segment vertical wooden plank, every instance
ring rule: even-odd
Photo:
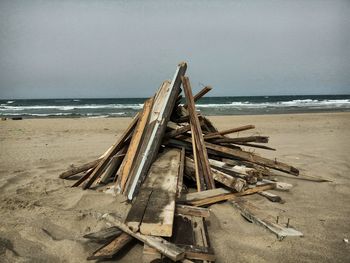
[[[164,85],[160,90],[164,92],[164,96],[156,96],[149,123],[150,130],[146,131],[150,134],[148,140],[143,140],[140,149],[143,150],[139,152],[137,160],[130,174],[132,180],[129,185],[127,195],[129,200],[131,200],[137,192],[157,154],[162,140],[164,134],[169,120],[178,96],[180,90],[181,78],[184,75],[187,68],[187,63],[180,63],[178,66],[172,81],[169,85]]]
[[[188,111],[190,116],[190,120],[193,142],[193,151],[195,155],[195,164],[197,162],[196,168],[202,168],[198,173],[202,173],[205,180],[206,186],[207,189],[211,189],[215,188],[215,184],[212,176],[210,167],[208,159],[208,155],[206,149],[204,145],[204,140],[203,135],[198,117],[196,111],[194,101],[190,84],[188,77],[182,77],[183,86],[188,107]]]
[[[172,235],[175,210],[175,201],[176,197],[178,176],[180,163],[181,153],[180,149],[166,149],[163,153],[162,152],[152,166],[149,174],[148,175],[148,180],[153,181],[152,188],[152,193],[148,202],[142,221],[140,228],[140,232],[145,235],[164,236],[169,237]]]
[[[177,186],[177,192],[176,197],[179,198],[181,196],[183,183],[184,170],[185,162],[185,149],[183,146],[181,149],[180,163],[179,168],[179,172]]]
[[[116,188],[120,188],[121,193],[123,191],[133,163],[137,153],[138,153],[139,145],[142,139],[143,135],[144,134],[146,125],[148,121],[153,102],[153,98],[149,98],[151,99],[146,100],[144,104],[143,109],[140,115],[139,120],[137,124],[130,143],[126,156],[126,160],[121,169],[119,177],[120,175],[121,179],[117,182],[120,183]]]

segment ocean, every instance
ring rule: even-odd
[[[196,103],[197,109],[206,115],[237,115],[260,114],[274,114],[297,113],[322,112],[331,112],[350,111],[350,95],[305,95],[301,96],[266,96],[232,97],[205,97],[201,99]],[[87,117],[91,118],[114,117],[128,117],[133,116],[142,108],[145,98],[117,98],[113,99],[40,99],[0,100],[0,116],[10,118],[16,117],[29,118],[48,118],[52,117],[59,118],[72,118]]]

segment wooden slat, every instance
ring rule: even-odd
[[[262,226],[266,228],[273,233],[277,235],[278,238],[283,238],[287,236],[303,236],[303,234],[291,227],[286,227],[277,223],[276,222],[276,218],[271,216],[270,215],[254,206],[248,201],[241,198],[237,198],[231,201],[231,202],[235,208],[239,210],[245,218],[252,222]]]
[[[297,176],[299,174],[299,170],[294,167],[278,161],[276,160],[271,160],[257,155],[253,153],[247,152],[240,150],[233,149],[226,147],[218,145],[213,144],[205,141],[205,145],[207,149],[211,150],[211,152],[216,154],[220,156],[224,156],[236,158],[268,167]],[[192,143],[190,138],[185,138],[181,140],[188,143]],[[170,142],[176,143],[176,139],[169,139],[169,143]]]
[[[175,210],[175,201],[177,189],[177,184],[180,164],[181,152],[179,149],[166,149],[163,153],[162,152],[153,164],[147,178],[148,180],[153,181],[152,188],[152,193],[149,199],[140,227],[140,233],[147,235],[164,236],[169,237],[172,235]]]
[[[104,170],[109,161],[109,159],[119,151],[120,151],[125,144],[125,142],[129,136],[133,131],[137,123],[138,119],[138,115],[136,115],[128,127],[123,133],[122,135],[117,141],[111,148],[103,159],[102,159],[94,170],[86,184],[83,187],[83,189],[86,189],[90,187],[93,183],[101,174]]]
[[[238,178],[236,178],[230,175],[211,167],[211,169],[214,180],[221,183],[229,188],[234,190],[238,192],[242,191],[243,187],[246,185],[246,181],[242,179]],[[195,167],[194,162],[191,158],[187,157],[186,158],[185,166],[186,168],[186,174],[187,174],[191,175],[195,173]]]
[[[268,143],[268,138],[270,137],[264,136],[248,136],[250,137],[245,137],[227,138],[221,138],[215,139],[211,142],[216,143],[232,143],[249,142],[264,143]]]
[[[130,242],[133,240],[133,237],[125,233],[122,233],[121,235],[117,237],[109,243],[105,245],[97,250],[90,256],[86,259],[90,260],[101,259],[106,259],[111,258],[115,255],[124,247]]]
[[[202,217],[209,217],[210,215],[210,210],[206,208],[204,208],[192,206],[177,204],[176,207],[176,214],[179,215],[195,216]]]
[[[185,148],[182,148],[181,151],[180,162],[179,167],[179,171],[177,185],[177,190],[176,197],[179,198],[181,196],[182,192],[183,184],[183,180],[185,164]]]
[[[122,232],[121,230],[114,226],[113,227],[105,228],[99,231],[87,234],[82,237],[93,240],[96,242],[99,242],[109,240],[110,238],[114,238],[120,235]]]
[[[229,134],[233,133],[247,130],[252,129],[256,128],[255,127],[254,125],[247,125],[239,127],[238,127],[221,131],[215,131],[211,133],[206,134],[204,137],[206,140],[209,139],[219,138],[223,135]]]
[[[274,194],[267,191],[261,191],[263,192],[259,192],[258,194],[264,197],[270,201],[272,202],[276,202],[280,203],[282,202],[282,198],[279,196]]]
[[[153,98],[149,98],[151,99],[146,100],[144,104],[142,112],[140,114],[139,119],[132,137],[126,156],[126,160],[121,169],[119,177],[120,175],[121,177],[119,181],[118,179],[118,184],[117,188],[123,193],[124,189],[126,183],[133,163],[139,148],[140,143],[144,134],[146,125],[149,119],[150,112],[153,104]]]
[[[185,73],[187,66],[185,62],[178,65],[173,81],[169,84],[163,85],[155,98],[150,118],[147,129],[148,136],[146,135],[147,140],[143,140],[140,147],[140,151],[137,157],[134,165],[129,176],[131,180],[127,190],[128,199],[131,200],[137,192],[157,154],[164,134],[178,95],[180,91],[181,78]],[[162,92],[162,96],[158,95]]]
[[[240,196],[248,195],[275,188],[275,184],[270,184],[268,185],[259,186],[252,188],[248,189],[244,191],[237,193],[233,193],[227,190],[220,188],[209,190],[203,191],[201,192],[188,194],[179,200],[179,202],[189,204],[195,206],[201,206],[213,204],[218,202],[230,200]]]
[[[106,214],[104,218],[123,231],[128,234],[146,244],[149,246],[154,248],[165,256],[173,260],[174,261],[176,261],[184,259],[185,254],[185,250],[169,242],[162,238],[154,236],[150,236],[144,235],[140,233],[139,232],[135,233],[131,230],[126,225],[122,223],[115,217],[110,214]]]
[[[101,160],[102,159],[98,159],[93,161],[92,161],[76,167],[74,167],[71,169],[67,171],[60,174],[58,178],[65,179],[76,174],[86,171],[97,166],[97,165]]]
[[[196,111],[194,101],[190,84],[188,77],[182,77],[183,86],[185,94],[186,101],[188,106],[188,111],[190,118],[190,122],[193,141],[193,152],[195,153],[194,157],[195,159],[197,177],[202,176],[203,173],[206,189],[211,189],[215,188],[215,184],[212,175],[208,159],[208,155],[205,147],[204,146],[204,140],[202,132],[201,127]],[[197,170],[199,167],[202,170]]]
[[[127,150],[128,145],[125,145],[122,149],[122,150],[118,152],[115,156],[111,157],[110,162],[107,167],[105,172],[104,172],[100,178],[100,179],[99,183],[103,183],[104,184],[108,183],[108,181],[112,179],[115,180],[115,177],[118,170],[125,157],[125,154]]]
[[[208,86],[204,87],[203,89],[193,96],[194,102],[195,102],[201,98],[210,91],[212,90],[212,87]],[[188,104],[187,103],[182,106],[186,109],[188,108]]]
[[[168,236],[171,235],[172,229],[172,224],[175,208],[175,199],[177,183],[177,178],[179,170],[181,150],[177,149],[166,149],[166,151],[160,154],[151,167],[149,173],[138,194],[134,201],[125,221],[126,225],[135,232],[140,229],[141,223],[144,224],[141,232],[145,234],[156,234],[156,233]]]

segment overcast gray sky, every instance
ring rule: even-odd
[[[152,95],[163,80],[171,78],[179,61],[186,60],[189,64],[188,72],[194,91],[200,90],[200,83],[214,86],[211,96],[313,94],[350,94],[350,1],[331,0],[327,1],[264,1],[260,0],[220,1],[75,1],[8,1],[0,0],[0,98],[40,98],[146,97]]]

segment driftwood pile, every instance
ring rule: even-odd
[[[124,195],[133,203],[124,223],[119,221],[110,214],[104,217],[113,223],[114,227],[84,236],[94,240],[104,240],[105,244],[91,255],[88,259],[103,259],[112,257],[134,238],[144,243],[143,262],[150,262],[157,259],[187,262],[196,261],[215,262],[215,255],[210,245],[205,220],[209,215],[209,210],[205,207],[218,202],[229,200],[249,220],[264,226],[280,237],[289,236],[299,236],[303,234],[288,226],[282,225],[268,217],[241,197],[247,195],[257,193],[274,202],[282,202],[280,197],[267,191],[271,189],[289,189],[292,185],[270,180],[276,176],[274,170],[297,176],[300,172],[296,168],[278,161],[265,158],[242,148],[252,147],[270,150],[275,150],[260,144],[269,142],[267,136],[231,137],[226,135],[255,128],[252,124],[219,132],[205,116],[196,111],[195,102],[208,92],[212,88],[206,87],[193,97],[189,79],[185,75],[187,64],[182,62],[177,68],[172,81],[165,81],[154,96],[145,101],[143,108],[135,117],[116,143],[98,159],[60,174],[60,178],[68,178],[76,174],[83,173],[73,186],[80,186],[84,189],[95,188],[108,184],[113,186],[116,192]],[[185,104],[181,105],[181,85],[185,96]],[[189,191],[192,186],[196,191]]]

